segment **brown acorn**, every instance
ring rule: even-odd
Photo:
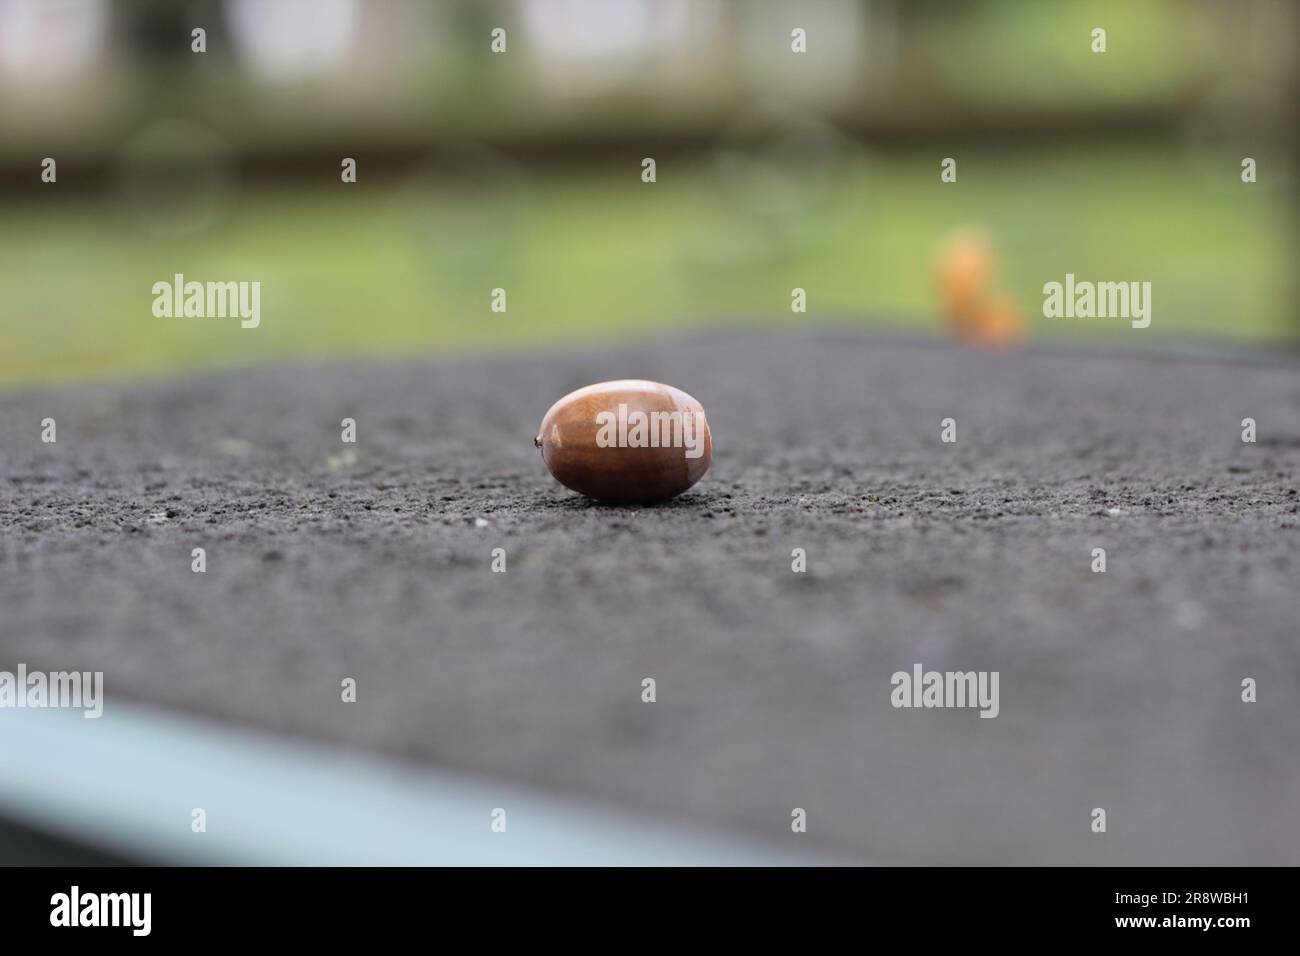
[[[707,471],[711,462],[711,434],[702,405],[689,394],[668,385],[639,380],[618,380],[589,385],[563,397],[547,411],[535,441],[551,474],[566,487],[600,501],[615,504],[646,504],[669,499],[694,485]]]

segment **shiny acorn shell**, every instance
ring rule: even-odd
[[[710,468],[712,446],[711,435],[702,405],[690,395],[672,386],[641,380],[618,380],[589,385],[568,394],[555,403],[545,415],[535,441],[550,472],[562,485],[587,496],[610,504],[646,504],[666,500],[693,486]],[[687,457],[687,447],[603,447],[596,441],[605,420],[597,420],[602,411],[617,416],[620,403],[627,405],[626,414],[664,412],[700,413],[699,424],[702,453],[697,457]]]

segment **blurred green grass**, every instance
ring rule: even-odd
[[[1274,190],[1241,184],[1234,166],[1208,172],[1174,144],[1087,149],[950,150],[958,160],[958,183],[939,183],[939,153],[837,149],[798,169],[776,154],[759,163],[719,164],[702,158],[660,162],[656,184],[641,183],[638,156],[619,169],[600,167],[530,173],[515,169],[474,180],[458,176],[368,177],[363,165],[359,184],[295,189],[247,188],[233,194],[217,222],[200,232],[170,237],[147,232],[122,202],[50,193],[49,201],[6,202],[0,232],[0,382],[172,373],[258,361],[476,350],[545,349],[723,325],[814,326],[827,324],[881,326],[941,334],[934,274],[935,246],[952,229],[975,224],[991,233],[1002,255],[1005,285],[1031,318],[1035,336],[1105,337],[1126,346],[1168,339],[1213,337],[1260,344],[1294,340],[1294,240],[1286,201]],[[1152,282],[1153,327],[1139,332],[1117,319],[1043,319],[1041,287],[1069,272],[1081,279]],[[261,281],[261,327],[246,331],[233,319],[154,318],[151,285],[178,272],[193,280]],[[808,314],[790,313],[790,292],[796,286],[808,290]],[[492,288],[507,289],[508,312],[489,310]]]

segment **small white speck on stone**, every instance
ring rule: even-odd
[[[219,451],[225,454],[235,456],[245,456],[252,452],[253,446],[251,442],[245,439],[236,437],[223,437],[217,440],[217,447]]]
[[[329,471],[337,471],[355,465],[358,459],[356,451],[350,448],[340,453],[327,456],[326,464]]]
[[[167,522],[169,520],[166,513],[161,511],[157,511],[151,513],[148,519],[148,523],[153,524],[159,524]]]
[[[1121,515],[1126,513],[1125,509],[1119,508],[1111,507],[1106,509],[1106,513],[1111,516],[1116,516]]]
[[[482,518],[475,518],[475,528],[485,528],[489,526],[489,522]]]

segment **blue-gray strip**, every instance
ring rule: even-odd
[[[102,849],[156,862],[259,865],[760,865],[833,862],[793,846],[786,848],[567,801],[491,780],[414,768],[386,760],[214,725],[168,713],[110,703],[101,719],[84,719],[78,711],[0,709],[0,812],[15,821]],[[193,808],[206,810],[206,833],[191,830]],[[492,811],[505,809],[506,832],[492,832]]]

